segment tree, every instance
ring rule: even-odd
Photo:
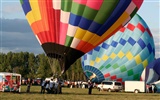
[[[27,52],[23,52],[23,57],[21,57],[25,60],[24,61],[21,66],[20,69],[20,74],[23,76],[21,77],[27,78],[28,76],[29,69],[28,68],[28,63],[29,53]]]
[[[52,76],[52,72],[50,66],[48,62],[48,58],[44,55],[46,54],[39,54],[37,57],[37,58],[39,62],[38,64],[37,77],[42,78],[44,78]]]
[[[53,73],[54,71],[59,74],[60,72],[60,67],[61,67],[58,63],[58,61],[55,61],[55,65],[53,69],[51,68],[49,63],[48,58],[45,54],[39,54],[35,56],[35,54],[27,52],[21,52],[17,53],[9,52],[7,54],[3,53],[0,53],[0,72],[13,72],[18,73],[22,75],[22,77],[27,78],[43,78],[50,77],[55,73]],[[75,63],[71,65],[71,66],[61,77],[62,79],[69,80],[85,80],[85,76],[82,69],[80,59],[78,59]]]
[[[35,59],[35,55],[32,53],[29,54],[28,63],[28,69],[29,73],[28,71],[28,77],[31,78],[35,78],[36,70],[37,70],[37,66],[35,66],[36,64]]]

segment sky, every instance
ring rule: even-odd
[[[36,54],[44,53],[43,49],[42,48],[38,42],[31,29],[22,10],[20,2],[20,0],[0,0],[0,52],[2,53],[15,52],[19,52],[21,51],[26,52],[30,52]],[[144,1],[141,7],[137,13],[143,18],[149,27],[154,38],[155,45],[156,49],[155,48],[156,53],[155,57],[158,58],[160,57],[160,0],[144,0]]]

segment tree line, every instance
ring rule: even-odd
[[[24,52],[20,52],[16,53],[12,52],[7,52],[9,53],[0,53],[0,72],[8,72],[17,73],[21,74],[23,78],[44,78],[53,76],[53,73],[49,63],[48,58],[44,53],[42,54],[35,55],[34,53]],[[81,62],[79,58],[75,63],[71,65],[69,69],[61,76],[62,79],[75,81],[80,80],[86,80],[86,78],[84,74],[81,66]],[[60,70],[59,66],[55,66],[56,71],[60,71]]]

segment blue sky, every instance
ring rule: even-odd
[[[32,52],[36,54],[43,53],[45,53],[44,52],[36,39],[33,34],[26,20],[24,19],[26,19],[21,7],[19,0],[1,0],[0,9],[1,26],[0,41],[0,52],[6,53],[10,51],[14,52],[18,52],[23,51]],[[140,9],[137,13],[142,17],[150,28],[151,31],[154,37],[155,44],[156,48],[156,58],[160,57],[160,0],[144,0],[144,1]],[[9,28],[10,27],[12,28]]]

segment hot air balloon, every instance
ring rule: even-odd
[[[92,82],[96,82],[98,83],[104,80],[112,80],[124,82],[126,80],[140,80],[140,77],[143,70],[150,62],[154,60],[155,54],[155,50],[153,38],[151,33],[147,25],[141,17],[137,14],[126,24],[126,26],[120,29],[117,33],[101,44],[81,57],[81,61],[83,70],[88,79],[92,80]]]
[[[141,80],[146,82],[148,84],[155,82],[159,80],[160,80],[160,58],[156,59],[149,64],[143,71],[141,76]]]
[[[20,0],[23,10],[31,28],[32,28],[34,34],[47,55],[50,59],[50,63],[57,59],[61,65],[62,73],[66,71],[70,66],[72,64],[79,58],[86,53],[101,43],[112,35],[120,28],[123,26],[130,20],[140,7],[143,1],[144,0]],[[51,67],[55,66],[52,62]]]

